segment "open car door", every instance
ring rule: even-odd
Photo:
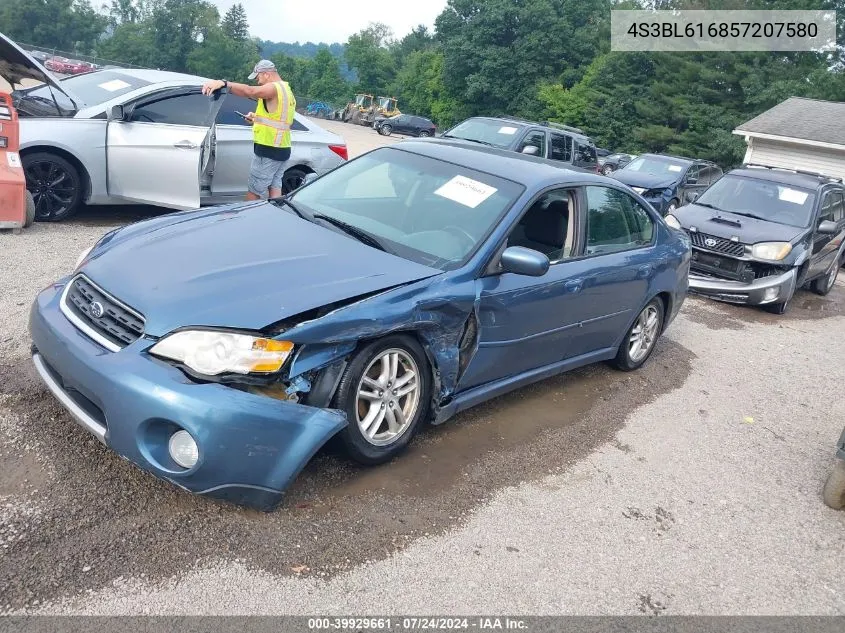
[[[215,119],[223,101],[223,90],[208,97],[201,94],[199,85],[156,92],[121,106],[115,106],[109,114],[107,141],[108,188],[110,195],[129,201],[182,210],[199,208],[201,187],[208,181],[214,166],[215,134]]]

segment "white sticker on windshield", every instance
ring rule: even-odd
[[[807,193],[784,187],[778,187],[779,195],[779,199],[785,201],[801,205],[803,205],[808,197]]]
[[[471,208],[475,208],[497,191],[497,189],[475,180],[462,176],[456,176],[435,191],[435,194],[454,201]]]
[[[679,172],[682,170],[682,166],[678,165],[669,165],[668,167],[668,171],[673,172]]]
[[[513,135],[517,132],[517,127],[503,126],[498,131],[498,133],[502,134]]]
[[[130,87],[130,84],[124,81],[117,79],[99,84],[99,87],[110,92],[118,91],[119,90]]]
[[[17,168],[21,168],[21,163],[19,155],[17,152],[6,152],[7,160],[10,167]]]

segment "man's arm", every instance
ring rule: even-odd
[[[276,96],[275,87],[271,84],[267,84],[260,86],[254,86],[232,82],[228,82],[228,87],[230,92],[237,96],[247,97],[253,99],[270,99]],[[209,95],[225,86],[226,82],[219,80],[212,80],[203,85],[202,92],[205,95]]]

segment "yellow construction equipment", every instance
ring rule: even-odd
[[[387,118],[402,114],[398,108],[397,99],[393,97],[389,97],[379,96],[369,109],[363,115],[360,122],[363,125],[372,126],[377,117],[383,117]]]
[[[365,124],[361,121],[368,112],[372,109],[374,101],[374,95],[361,93],[355,95],[355,100],[347,104],[343,112],[342,120],[345,122],[350,122],[354,124]]]

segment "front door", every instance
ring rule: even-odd
[[[125,105],[123,120],[109,120],[107,134],[108,194],[125,200],[183,210],[198,208],[200,204],[200,188],[214,167],[215,126],[214,121],[221,100],[219,94],[214,98],[205,97],[196,88],[164,91]]]
[[[831,221],[837,223],[840,229],[838,234],[823,234],[816,231],[813,238],[813,253],[810,265],[809,276],[816,277],[825,274],[833,264],[840,247],[842,238],[840,234],[843,229],[843,219],[845,202],[840,189],[824,192],[821,202],[818,217],[815,222],[816,227],[824,221]]]

